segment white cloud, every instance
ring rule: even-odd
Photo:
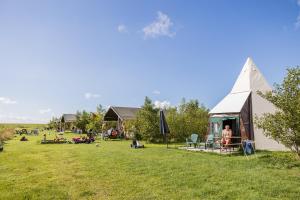
[[[155,108],[166,109],[171,107],[171,103],[168,101],[156,101],[155,100],[154,105]]]
[[[99,94],[95,94],[87,92],[87,93],[84,94],[84,97],[87,99],[98,98],[101,96]]]
[[[156,95],[159,95],[161,92],[158,90],[154,90],[152,93]]]
[[[44,114],[48,113],[52,111],[50,108],[46,108],[48,109],[40,109],[39,112],[40,114]]]
[[[6,97],[0,97],[0,103],[5,104],[15,104],[18,102],[16,101]]]
[[[123,33],[128,33],[128,29],[127,28],[124,24],[121,24],[117,26],[117,28],[118,32]]]
[[[143,28],[144,36],[146,38],[156,38],[160,36],[164,36],[171,37],[175,36],[176,33],[171,31],[171,28],[173,25],[170,18],[165,14],[159,11],[157,14],[157,17],[155,21]]]

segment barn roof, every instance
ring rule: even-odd
[[[76,114],[63,114],[61,118],[61,121],[64,122],[75,122],[76,120]]]
[[[117,121],[119,117],[122,120],[135,119],[138,111],[139,111],[140,108],[132,107],[121,107],[111,106],[106,113],[104,117],[104,120],[107,121]]]

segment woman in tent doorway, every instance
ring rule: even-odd
[[[232,134],[232,130],[231,130],[229,125],[226,125],[224,130],[222,132],[222,137],[221,141],[222,147],[228,148],[227,147],[229,143],[230,145]]]

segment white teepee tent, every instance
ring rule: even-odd
[[[271,113],[275,111],[275,107],[269,102],[264,99],[257,94],[257,91],[265,92],[267,91],[271,91],[272,89],[267,82],[262,74],[256,66],[251,58],[247,58],[247,60],[242,70],[231,91],[227,96],[210,111],[211,116],[215,115],[226,114],[237,114],[241,115],[242,111],[246,103],[251,103],[247,112],[251,119],[249,121],[254,137],[255,143],[256,149],[277,150],[287,150],[283,145],[270,138],[268,138],[264,135],[262,130],[257,128],[253,123],[253,117],[257,116],[260,117],[264,113]]]

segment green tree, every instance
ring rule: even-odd
[[[287,69],[287,74],[284,79],[282,84],[275,84],[275,89],[271,92],[263,93],[258,91],[258,94],[270,102],[274,104],[277,108],[276,113],[267,113],[258,119],[257,116],[255,121],[258,127],[263,129],[266,136],[269,136],[285,145],[288,148],[295,152],[300,159],[300,67],[298,67]]]
[[[86,133],[87,131],[87,126],[90,122],[90,114],[84,110],[82,112],[78,111],[77,110],[76,117],[76,121],[75,123],[77,128],[81,129],[84,132],[82,133]]]
[[[96,109],[96,112],[100,115],[104,117],[104,116],[106,112],[106,111],[101,104],[99,104]]]
[[[60,121],[61,120],[55,117],[53,117],[48,124],[48,127],[51,129],[55,129],[56,130],[60,128],[60,122],[59,124]]]
[[[88,130],[91,129],[96,132],[99,133],[103,131],[102,129],[103,125],[102,127],[104,121],[105,109],[104,110],[101,104],[99,105],[98,105],[96,109],[97,111],[95,113],[91,113],[89,118],[89,122],[86,126],[87,131]]]
[[[102,127],[103,119],[101,115],[97,113],[90,113],[89,122],[86,126],[86,130],[90,130],[90,129],[98,133],[100,133],[102,131]]]
[[[207,133],[208,121],[209,116],[208,115],[208,109],[204,106],[199,104],[198,100],[191,100],[187,103],[185,99],[183,99],[180,105],[176,108],[171,108],[167,110],[167,120],[169,125],[170,131],[170,138],[175,141],[180,142],[184,141],[188,137],[193,133],[197,133],[202,141]]]
[[[143,139],[148,141],[149,142],[161,142],[163,138],[162,137],[159,131],[159,118],[158,111],[160,111],[156,108],[154,108],[154,106],[150,98],[146,96],[144,104],[137,114],[136,123],[135,127],[136,127],[138,133],[140,133]]]
[[[185,141],[185,138],[189,137],[193,133],[197,133],[202,141],[207,133],[208,121],[208,109],[204,106],[199,104],[198,100],[191,100],[187,102],[184,98],[181,103],[178,107],[173,107],[167,108],[166,112],[165,112],[168,125],[170,130],[169,139],[170,141],[179,142]],[[142,136],[142,138],[150,142],[162,142],[163,138],[159,130],[159,109],[155,108],[151,100],[146,96],[144,104],[138,113],[135,122],[136,133],[140,133]]]
[[[123,128],[124,128],[123,130],[126,137],[130,138],[134,137],[139,140],[142,138],[138,136],[136,138],[137,133],[138,135],[136,128],[136,120],[132,119],[127,119],[129,120],[125,120],[123,123]]]

